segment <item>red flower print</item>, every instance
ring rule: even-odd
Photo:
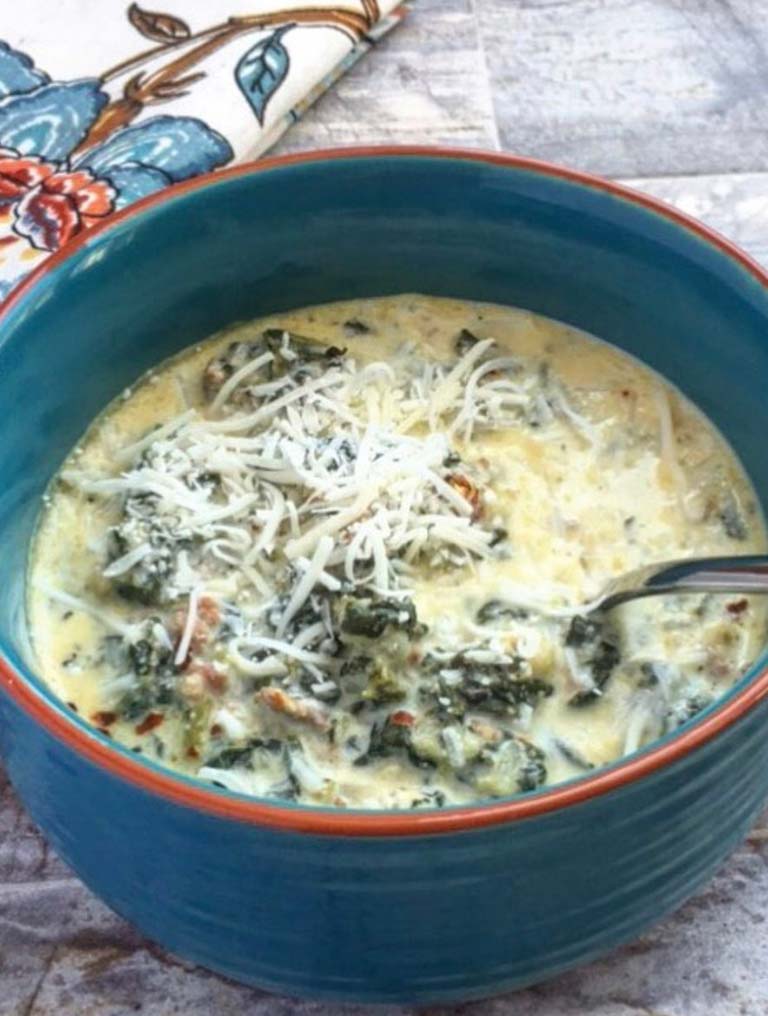
[[[34,187],[54,172],[55,167],[43,162],[39,157],[21,157],[11,150],[0,148],[0,209],[14,203],[26,194],[29,189]]]
[[[14,207],[14,231],[29,241],[37,250],[56,251],[74,236],[114,210],[116,191],[108,181],[98,179],[87,169],[70,171],[35,157],[25,157],[7,149],[0,149],[0,207]]]
[[[36,248],[51,251],[57,250],[74,236],[111,212],[114,208],[115,190],[108,182],[96,179],[87,169],[74,172],[53,172],[27,193],[16,206],[15,230]]]

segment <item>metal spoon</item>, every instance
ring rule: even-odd
[[[587,609],[588,613],[605,611],[634,599],[670,593],[718,592],[729,593],[768,593],[768,555],[717,557],[670,561],[652,564],[628,572],[609,582],[598,600],[591,602]]]

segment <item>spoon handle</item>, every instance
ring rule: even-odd
[[[717,557],[670,561],[643,567],[627,573],[610,583],[598,609],[607,610],[634,599],[667,593],[702,592],[746,593],[768,593],[768,555]]]

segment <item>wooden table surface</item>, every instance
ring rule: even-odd
[[[627,181],[702,218],[768,264],[768,0],[418,0],[409,18],[334,88],[285,138],[277,151],[356,143],[441,143],[503,149],[553,160]],[[369,1009],[297,1002],[248,989],[170,958],[102,906],[45,846],[0,775],[0,1015],[5,1016],[171,1016],[353,1016]],[[768,833],[759,827],[709,886],[672,917],[629,946],[551,983],[491,1001],[429,1010],[433,1016],[763,1016],[768,1012]],[[392,1006],[378,1009],[379,1016],[405,1016],[416,1011]]]

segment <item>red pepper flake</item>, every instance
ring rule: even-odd
[[[190,758],[195,759],[199,757],[199,753],[194,746],[190,746],[187,750],[186,755]]]
[[[164,715],[159,713],[149,713],[142,722],[135,727],[136,734],[142,735],[147,733],[159,726],[164,720]]]
[[[398,710],[389,715],[389,722],[394,725],[404,727],[412,727],[415,721],[414,715],[405,710]]]
[[[747,599],[743,599],[726,604],[726,608],[729,613],[735,616],[738,616],[748,609],[749,604]]]
[[[621,390],[621,396],[625,398],[629,398],[632,394],[631,390],[626,388]]]
[[[410,665],[414,665],[418,664],[421,660],[422,656],[421,652],[417,649],[412,649],[408,654],[406,658],[406,662]]]
[[[215,723],[210,728],[210,732],[211,736],[216,737],[220,735],[223,731],[221,724]]]
[[[465,476],[461,474],[453,473],[446,477],[448,484],[452,487],[468,502],[472,509],[472,520],[477,521],[482,515],[482,508],[480,492],[476,485]]]
[[[91,721],[99,727],[108,727],[114,723],[117,719],[117,713],[110,711],[98,711],[91,715]]]

